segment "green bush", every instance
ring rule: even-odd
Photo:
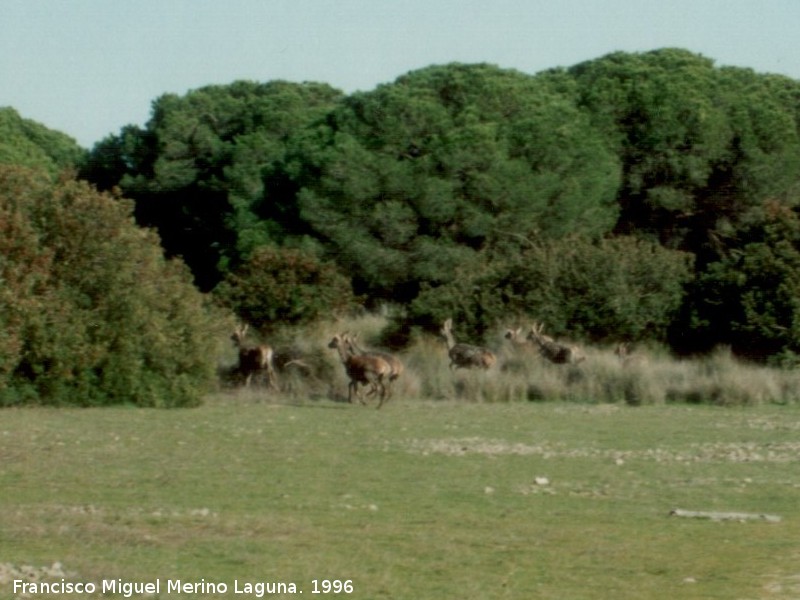
[[[128,403],[145,406],[184,406],[196,404],[216,381],[217,333],[226,321],[193,286],[190,274],[181,262],[165,260],[156,234],[135,226],[129,202],[97,192],[84,183],[70,180],[54,183],[42,173],[11,167],[0,167],[0,331],[0,404],[38,403],[92,405]]]
[[[768,359],[793,363],[792,356],[800,352],[800,221],[794,211],[775,202],[765,203],[763,213],[755,223],[741,234],[748,241],[707,267],[699,277],[694,290],[694,329],[697,336],[704,336],[730,345],[735,354],[758,360]]]
[[[318,319],[334,315],[352,307],[355,302],[349,280],[339,272],[334,264],[321,260],[314,254],[306,250],[264,246],[256,250],[246,262],[228,276],[215,290],[215,296],[225,305],[247,322],[262,331],[274,330],[280,326],[306,324]]]
[[[485,332],[497,326],[509,326],[515,322],[535,320],[544,322],[552,335],[568,335],[596,340],[631,340],[650,339],[663,340],[683,301],[685,286],[691,278],[691,256],[630,237],[619,237],[595,242],[582,237],[572,236],[563,239],[531,244],[514,255],[507,253],[499,257],[487,257],[482,269],[465,272],[452,284],[437,287],[427,286],[412,304],[409,313],[410,319],[434,329],[446,318],[452,317],[467,338],[482,338]]]

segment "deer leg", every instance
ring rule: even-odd
[[[358,400],[362,405],[366,404],[364,400],[359,393],[358,388],[358,381],[352,379],[349,386],[349,392],[348,399],[351,404],[353,403],[353,395],[355,395]]]
[[[380,409],[384,402],[386,398],[386,385],[381,381],[379,381],[379,383],[381,390],[379,402],[377,408]]]
[[[277,376],[275,370],[272,368],[268,368],[267,373],[268,383],[269,387],[275,391],[281,391],[277,383]]]

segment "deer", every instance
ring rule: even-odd
[[[514,329],[508,328],[503,337],[508,340],[514,349],[527,349],[533,347],[531,340],[526,336],[522,327]]]
[[[642,355],[633,353],[628,342],[623,342],[618,344],[614,351],[614,353],[619,359],[621,365],[626,368],[637,365],[643,365],[646,361]]]
[[[358,334],[343,334],[344,340],[353,354],[368,356],[374,356],[382,359],[387,362],[390,368],[390,372],[388,377],[387,394],[387,399],[391,397],[392,389],[394,383],[404,371],[404,366],[401,360],[394,355],[386,352],[378,351],[364,351],[358,344]],[[374,393],[373,389],[370,393]]]
[[[450,369],[467,368],[477,367],[486,370],[495,364],[496,360],[495,354],[486,348],[478,346],[462,343],[456,343],[455,339],[452,332],[452,319],[448,318],[443,324],[440,334],[446,342],[450,361]]]
[[[541,355],[554,364],[576,364],[586,359],[584,352],[578,346],[572,345],[567,345],[556,342],[552,337],[543,334],[543,324],[539,323],[534,323],[527,337],[527,339],[538,344]]]
[[[390,378],[391,368],[387,361],[380,357],[356,353],[348,340],[347,333],[334,335],[327,347],[337,350],[350,380],[348,387],[348,400],[352,405],[354,394],[364,404],[363,400],[358,395],[358,384],[369,385],[372,393],[380,393],[378,407],[380,409],[386,397],[386,387],[384,380]]]
[[[249,325],[237,325],[231,338],[239,350],[239,358],[238,373],[244,377],[244,386],[248,387],[255,374],[261,375],[266,374],[269,386],[277,390],[276,376],[273,366],[273,350],[270,346],[265,344],[253,346],[246,344],[245,340]]]

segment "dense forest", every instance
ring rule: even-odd
[[[143,278],[185,262],[199,295],[267,332],[356,307],[393,306],[394,324],[386,340],[400,345],[414,328],[432,329],[451,316],[475,339],[505,322],[535,319],[546,322],[550,332],[596,342],[647,340],[666,344],[679,353],[704,352],[722,343],[753,360],[792,363],[800,347],[800,81],[733,67],[717,67],[711,59],[676,48],[644,53],[615,53],[588,62],[531,75],[486,64],[451,64],[418,69],[370,91],[346,94],[323,83],[237,82],[156,98],[145,126],[126,125],[85,152],[64,136],[20,118],[11,108],[0,111],[0,162],[38,169],[50,176],[50,195],[60,196],[68,189],[125,206],[140,227],[156,230],[166,257]],[[0,209],[12,214],[21,174],[0,180]],[[24,344],[8,344],[6,354],[20,346],[1,377],[28,377]],[[194,306],[178,310],[188,318],[208,327],[208,311]],[[20,270],[13,253],[1,259],[0,278]],[[51,252],[36,216],[29,213],[30,233]],[[96,218],[123,219],[112,211]]]

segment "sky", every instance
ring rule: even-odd
[[[274,80],[325,82],[348,93],[369,90],[411,71],[434,64],[483,62],[532,74],[554,67],[567,67],[617,51],[640,52],[666,47],[683,48],[710,58],[719,66],[739,66],[800,79],[800,0],[49,0],[0,0],[0,107],[11,106],[23,116],[65,133],[87,148],[128,124],[145,125],[153,100],[165,93],[181,94],[209,84],[226,84],[241,79],[264,82]]]

